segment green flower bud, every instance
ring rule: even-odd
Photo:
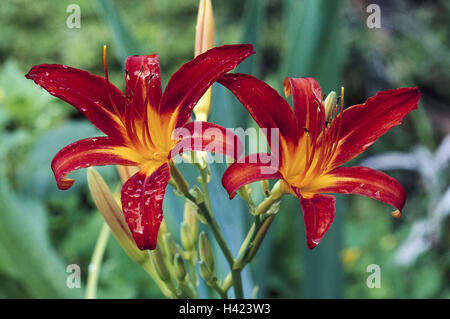
[[[184,262],[182,257],[177,253],[176,253],[173,260],[175,276],[179,282],[184,282],[187,274]]]
[[[170,274],[165,261],[164,258],[163,254],[158,245],[155,249],[150,252],[150,254],[154,267],[155,268],[158,275],[163,282],[166,282],[170,280]]]
[[[199,240],[199,248],[200,258],[208,267],[213,273],[214,270],[214,261],[213,252],[209,241],[205,233],[203,231],[200,235]]]
[[[333,117],[336,110],[337,104],[337,96],[336,92],[332,91],[327,95],[327,96],[324,102],[325,115],[325,119],[327,123],[330,123]]]
[[[250,185],[245,185],[238,189],[238,193],[241,198],[246,202],[252,205],[251,193],[252,191]]]
[[[195,245],[194,240],[190,226],[184,221],[181,224],[181,241],[183,246],[187,251],[191,251],[194,249]]]
[[[205,262],[201,260],[199,263],[199,270],[202,277],[207,283],[210,283],[212,279],[213,275],[212,271],[210,270],[208,266]]]
[[[166,233],[163,240],[164,244],[165,252],[167,254],[168,260],[172,261],[174,257],[177,252],[177,245],[173,237],[170,233]]]
[[[199,227],[197,214],[193,206],[190,202],[186,202],[185,204],[184,211],[184,220],[190,227],[192,234],[193,238],[196,239],[198,235],[198,229]]]

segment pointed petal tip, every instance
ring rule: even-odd
[[[57,187],[61,190],[69,190],[67,189],[71,188],[74,183],[74,179],[68,178],[61,178],[61,179],[57,181]]]
[[[319,240],[315,241],[309,238],[308,237],[307,244],[308,249],[312,250],[313,249],[319,244],[321,240]]]

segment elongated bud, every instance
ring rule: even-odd
[[[169,163],[171,175],[172,178],[175,182],[177,186],[177,190],[183,194],[186,194],[189,190],[189,186],[188,184],[181,173],[176,166],[176,164],[171,160],[170,159]]]
[[[195,46],[194,55],[196,56],[214,47],[215,38],[214,25],[214,18],[211,0],[200,0],[199,5],[196,28]],[[210,110],[211,100],[211,89],[210,87],[198,102],[194,109],[194,113],[197,121],[206,121]]]
[[[250,186],[250,185],[247,184],[238,189],[238,193],[241,198],[246,202],[250,204],[252,204],[251,194],[252,190]]]
[[[212,5],[210,0],[200,0],[197,18],[196,29],[195,46],[195,50],[194,55],[197,56],[202,53],[214,47],[215,36],[214,27],[214,17],[213,12]]]
[[[177,245],[173,237],[170,233],[166,233],[163,240],[164,244],[164,250],[168,257],[168,260],[172,261],[174,257],[177,253]]]
[[[209,241],[205,233],[203,231],[200,235],[199,240],[199,247],[200,259],[206,263],[209,269],[213,272],[214,270],[214,261],[213,252]]]
[[[160,279],[164,282],[168,282],[170,279],[170,274],[165,261],[164,258],[163,254],[159,246],[157,246],[154,250],[150,251],[150,255],[155,269]]]
[[[201,260],[199,263],[199,270],[202,277],[207,283],[211,282],[213,276],[213,272],[209,269],[208,265],[203,261]]]
[[[164,242],[164,239],[167,233],[168,233],[167,228],[167,226],[164,220],[163,219],[160,225],[160,228],[158,232],[157,238],[157,242]],[[163,245],[159,248],[165,253],[165,245]]]
[[[187,201],[185,204],[184,211],[184,220],[189,226],[191,230],[192,235],[195,241],[195,243],[198,235],[199,222],[198,219],[197,214],[194,209],[194,208],[191,203]]]
[[[174,266],[174,270],[176,278],[179,282],[184,282],[187,274],[185,265],[182,257],[177,253],[178,254],[175,254],[173,261]]]
[[[139,250],[134,241],[131,233],[126,222],[122,212],[114,197],[106,183],[99,173],[93,168],[88,168],[87,173],[87,179],[90,192],[98,209],[119,243],[132,260],[141,265],[148,258],[146,252]]]
[[[168,232],[167,230],[167,226],[164,219],[163,219],[160,225],[160,226],[158,234],[161,234],[161,236],[165,236]]]
[[[336,110],[337,104],[337,96],[336,92],[332,91],[327,96],[324,102],[325,115],[325,119],[327,123],[330,123],[332,120]]]
[[[181,233],[180,231],[181,237],[181,241],[183,246],[187,251],[191,251],[193,250],[195,246],[194,239],[192,235],[192,232],[189,225],[184,221],[181,224]]]

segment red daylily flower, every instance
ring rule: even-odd
[[[55,96],[72,105],[85,115],[105,136],[81,140],[67,146],[57,153],[52,162],[52,168],[59,188],[63,190],[70,188],[75,180],[66,177],[70,172],[85,167],[114,164],[140,166],[140,171],[131,177],[122,187],[121,198],[124,215],[136,243],[140,249],[155,249],[158,231],[162,220],[162,207],[165,191],[170,178],[169,162],[171,158],[186,150],[211,150],[211,144],[216,145],[214,150],[236,158],[237,151],[228,147],[221,147],[228,143],[226,129],[208,122],[201,122],[201,129],[214,128],[216,133],[215,137],[208,136],[203,139],[202,132],[195,132],[195,122],[187,123],[197,102],[210,86],[222,75],[234,68],[247,57],[254,53],[251,45],[226,45],[211,49],[185,64],[171,77],[162,94],[159,60],[157,55],[135,56],[128,57],[125,63],[125,78],[126,84],[125,95],[108,80],[105,61],[105,78],[77,69],[62,65],[46,64],[34,66],[26,76]],[[192,135],[178,139],[173,137],[174,130],[182,127]],[[183,142],[183,147],[176,147],[179,142]],[[223,136],[217,136],[217,132],[221,132]]]
[[[263,82],[251,76],[243,74],[231,74],[222,76],[219,82],[234,93],[261,128],[278,128],[280,152],[277,166],[260,160],[258,155],[267,156],[267,154],[253,154],[231,165],[223,176],[223,184],[232,199],[240,186],[263,179],[282,179],[284,188],[299,198],[305,224],[308,248],[312,249],[319,243],[333,221],[335,214],[335,197],[323,194],[330,193],[357,194],[373,198],[393,206],[397,209],[393,214],[398,216],[405,203],[406,196],[403,188],[398,181],[379,171],[364,167],[341,167],[341,165],[359,155],[391,128],[401,123],[402,118],[412,110],[416,108],[421,95],[417,87],[382,91],[362,104],[352,106],[338,113],[334,102],[334,116],[328,116],[330,112],[324,108],[321,88],[313,78],[286,78],[284,85],[286,98],[292,93],[294,109],[272,88]],[[270,147],[271,140],[267,135]]]

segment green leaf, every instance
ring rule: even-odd
[[[0,180],[0,271],[10,277],[14,278],[20,284],[30,297],[37,298],[78,298],[82,296],[82,290],[77,288],[69,289],[66,284],[68,274],[65,270],[70,261],[61,260],[49,242],[47,235],[47,223],[46,212],[42,204],[35,200],[27,199],[12,193],[4,183]]]
[[[112,33],[116,50],[121,63],[124,63],[126,57],[139,54],[143,54],[142,48],[131,32],[123,22],[121,17],[114,4],[111,0],[97,0],[98,7],[100,12],[105,20],[108,24]]]

